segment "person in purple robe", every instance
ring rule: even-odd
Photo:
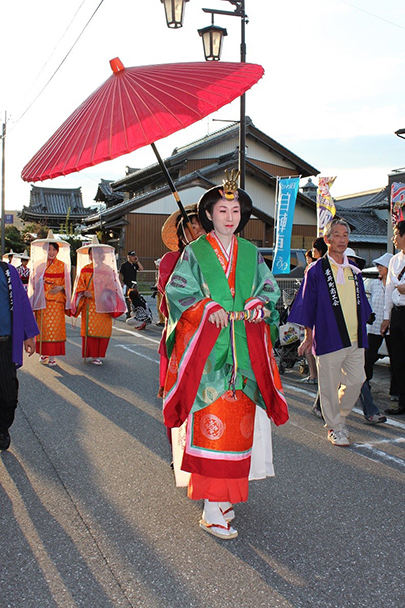
[[[364,362],[364,352],[367,347],[367,333],[366,324],[372,312],[365,293],[361,272],[357,266],[350,261],[345,253],[349,242],[350,228],[344,219],[335,219],[325,228],[324,239],[328,249],[327,253],[310,267],[307,271],[291,310],[288,321],[305,327],[305,337],[298,350],[300,356],[309,351],[315,352],[322,413],[328,432],[328,439],[334,445],[345,447],[349,445],[349,433],[346,423],[346,418],[354,407],[365,379]]]
[[[23,348],[30,357],[35,351],[35,345],[34,338],[39,332],[30,304],[27,294],[16,270],[13,266],[4,262],[0,262],[0,450],[7,450],[10,445],[10,438],[9,429],[13,422],[18,399],[18,389],[17,368],[21,367],[23,362]]]

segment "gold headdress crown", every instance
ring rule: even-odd
[[[240,172],[238,170],[232,169],[229,175],[228,169],[224,171],[226,177],[223,181],[223,188],[220,192],[222,193],[223,198],[229,200],[238,199],[238,188],[237,181]]]

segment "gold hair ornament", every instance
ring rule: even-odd
[[[223,189],[220,190],[222,197],[227,200],[238,200],[238,189],[237,180],[239,176],[240,172],[235,169],[231,169],[230,175],[227,169],[224,172],[226,177],[223,181]]]

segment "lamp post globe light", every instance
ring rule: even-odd
[[[203,40],[204,53],[206,61],[219,61],[221,53],[223,37],[227,35],[226,29],[214,25],[214,15],[226,15],[240,17],[241,21],[241,30],[240,59],[241,63],[246,63],[246,57],[245,27],[248,22],[248,18],[245,11],[245,0],[222,0],[228,2],[235,7],[234,11],[230,11],[202,8],[203,12],[211,14],[212,18],[212,24],[197,31]],[[239,185],[241,189],[245,189],[246,157],[246,126],[245,122],[246,116],[245,93],[240,98],[239,144]],[[182,23],[184,12],[184,3],[189,0],[161,0],[165,7],[167,26],[173,28],[182,27]],[[174,14],[176,11],[176,19]]]
[[[164,4],[167,26],[171,28],[177,29],[183,26],[183,21],[185,5],[189,0],[160,0]]]

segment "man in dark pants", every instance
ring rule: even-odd
[[[127,261],[122,264],[119,271],[121,283],[123,287],[124,295],[126,297],[127,309],[127,318],[129,318],[131,310],[130,302],[126,296],[129,289],[133,287],[133,282],[137,281],[137,271],[143,271],[144,269],[138,258],[136,252],[132,250],[127,255]]]
[[[400,415],[405,414],[405,376],[404,371],[405,349],[405,220],[395,223],[393,241],[396,248],[400,250],[390,261],[388,270],[385,295],[384,319],[381,325],[381,333],[383,336],[389,327],[390,329],[391,351],[391,364],[397,384],[399,397],[398,406],[384,410],[391,415]]]
[[[35,351],[34,338],[39,332],[27,295],[16,269],[7,263],[0,262],[0,450],[7,450],[10,444],[10,438],[9,429],[13,423],[18,397],[18,383],[16,369],[22,365],[23,353],[23,346],[30,357]]]

